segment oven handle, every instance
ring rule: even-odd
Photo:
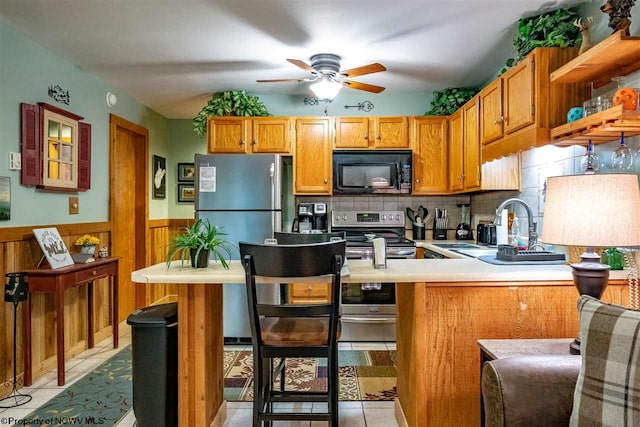
[[[396,317],[378,317],[374,316],[364,317],[360,317],[346,316],[342,315],[340,319],[345,322],[350,323],[396,323]]]

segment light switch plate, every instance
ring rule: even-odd
[[[79,214],[79,198],[77,197],[69,197],[69,213],[70,215],[75,214]]]
[[[15,152],[10,152],[9,155],[9,169],[12,170],[21,170],[21,153]]]

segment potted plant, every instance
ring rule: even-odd
[[[193,120],[193,129],[202,139],[206,135],[207,123],[208,116],[268,116],[269,114],[265,105],[261,102],[257,96],[248,95],[245,90],[234,90],[213,94],[211,98]]]
[[[166,262],[168,267],[176,254],[180,252],[180,258],[183,265],[187,253],[189,253],[192,267],[197,268],[206,268],[208,265],[209,255],[212,253],[215,259],[219,260],[225,269],[229,268],[227,260],[225,258],[225,254],[230,257],[230,249],[231,243],[223,238],[227,234],[222,232],[219,228],[210,224],[208,220],[197,219],[191,227],[185,227],[185,232],[174,237],[170,243]]]
[[[77,239],[74,244],[77,246],[80,246],[80,253],[93,255],[95,252],[95,247],[100,243],[100,239],[94,236],[86,234]]]

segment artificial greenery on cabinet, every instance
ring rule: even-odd
[[[479,88],[447,88],[440,91],[433,91],[433,99],[431,102],[431,108],[423,115],[430,116],[444,116],[451,115],[461,107],[474,96],[479,92]]]
[[[573,24],[580,16],[575,8],[563,8],[530,17],[521,18],[518,22],[518,28],[517,33],[513,41],[513,46],[516,53],[516,57],[507,59],[506,66],[500,71],[503,73],[509,68],[513,66],[525,58],[527,54],[537,47],[567,47],[576,46],[581,38],[580,33],[580,28]]]
[[[214,93],[209,101],[193,119],[193,129],[202,139],[206,135],[207,123],[207,118],[211,116],[268,116],[269,114],[265,105],[259,100],[258,96],[252,95],[248,95],[245,90],[233,90],[220,93]]]

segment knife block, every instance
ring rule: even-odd
[[[447,230],[446,229],[442,229],[434,228],[433,231],[433,239],[436,240],[446,240],[447,238],[446,234]]]

